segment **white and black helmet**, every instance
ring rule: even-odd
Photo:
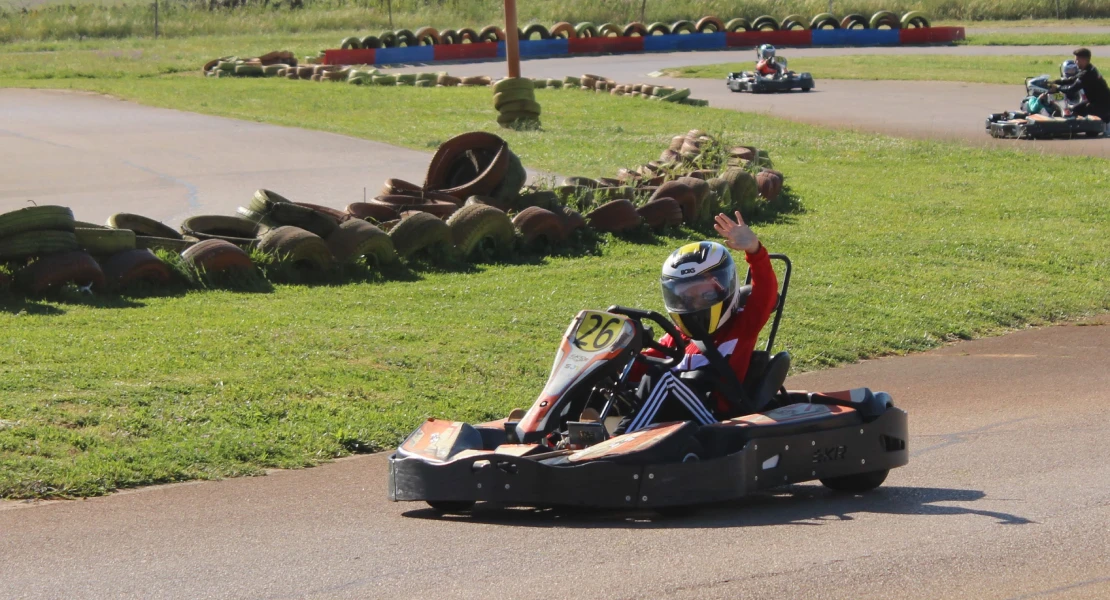
[[[775,57],[776,50],[773,45],[767,44],[762,44],[757,50],[757,54],[758,58],[765,59],[770,59]]]
[[[695,339],[707,339],[722,327],[734,313],[739,296],[738,292],[739,284],[735,262],[725,246],[715,242],[704,241],[685,245],[673,252],[663,264],[661,284],[665,308],[671,318],[683,333]]]
[[[1071,59],[1068,59],[1063,62],[1061,66],[1061,74],[1063,78],[1070,78],[1075,76],[1079,73],[1079,68],[1077,62]]]

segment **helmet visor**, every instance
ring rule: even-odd
[[[662,278],[663,299],[667,312],[683,314],[705,310],[727,299],[735,293],[737,284],[734,267],[730,264],[723,264],[696,277],[684,278]]]

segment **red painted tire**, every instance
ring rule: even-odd
[[[653,200],[660,198],[673,198],[680,206],[683,216],[684,222],[689,223],[695,223],[698,215],[698,198],[696,193],[686,184],[676,181],[671,181],[664,183],[655,190],[650,199]]]
[[[41,257],[17,275],[17,280],[26,292],[36,295],[44,293],[53,288],[69,283],[73,283],[82,286],[89,286],[97,291],[105,287],[105,276],[100,266],[91,255],[83,251],[71,251]]]
[[[411,196],[393,195],[380,196],[371,200],[368,204],[389,208],[399,214],[406,211],[412,211],[427,212],[441,219],[450,216],[458,209],[458,205],[454,203],[440,200],[422,199]]]
[[[357,219],[372,221],[379,223],[392,220],[398,219],[400,212],[391,206],[380,204],[372,204],[368,202],[357,202],[347,205],[346,212],[353,217]]]
[[[665,227],[680,225],[683,221],[683,216],[681,208],[678,202],[672,198],[658,198],[647,203],[636,210],[650,228],[657,230]]]
[[[591,227],[600,231],[616,233],[628,231],[640,225],[641,217],[636,211],[636,207],[629,200],[620,199],[609,202],[590,212],[585,218]]]
[[[427,171],[424,189],[430,191],[438,191],[452,196],[461,202],[473,195],[490,195],[504,179],[509,168],[510,154],[507,143],[501,137],[485,132],[468,132],[450,139],[442,144],[432,158]],[[478,167],[473,166],[472,156],[477,159]]]
[[[563,219],[552,211],[536,206],[532,206],[522,211],[513,218],[513,224],[521,234],[524,244],[529,246],[540,243],[553,246],[566,240],[567,234],[563,225]]]
[[[197,270],[202,270],[207,273],[222,273],[239,270],[246,271],[253,270],[254,266],[249,256],[242,249],[228,241],[219,239],[208,239],[197,243],[184,251],[181,255],[185,262]]]
[[[136,249],[117,253],[104,261],[102,267],[108,288],[114,290],[122,290],[137,282],[143,281],[151,284],[160,285],[168,283],[172,276],[169,267],[152,252],[148,249]]]

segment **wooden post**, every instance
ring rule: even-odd
[[[154,5],[154,37],[156,40],[159,36],[159,5],[158,0],[155,0]]]
[[[391,30],[394,26],[392,16],[391,0],[387,0],[387,8],[388,12],[389,24]]]
[[[519,46],[516,4],[516,0],[505,0],[505,15],[506,55],[508,67],[508,77],[513,78],[520,78]]]
[[[646,1],[648,0],[642,0],[641,7],[640,16],[640,20],[641,24],[646,22],[645,16],[646,12]]]

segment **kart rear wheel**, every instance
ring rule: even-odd
[[[432,509],[441,514],[450,513],[460,513],[467,512],[475,506],[475,501],[427,501],[427,503]]]
[[[820,479],[821,483],[828,488],[840,492],[848,492],[853,493],[866,492],[879,487],[885,480],[889,473],[889,469],[877,471],[832,478],[826,478]]]

